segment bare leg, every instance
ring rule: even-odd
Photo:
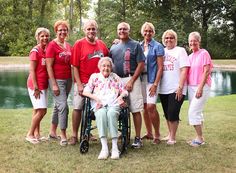
[[[78,138],[78,130],[80,125],[81,119],[81,112],[83,111],[75,109],[74,108],[72,115],[72,136]]]
[[[177,121],[169,121],[169,129],[170,127],[169,140],[171,141],[175,141],[176,139],[176,133],[178,126],[179,122]]]
[[[153,126],[155,131],[155,138],[158,139],[160,138],[160,118],[156,108],[156,105],[154,104],[148,104],[147,107],[148,111],[148,115],[149,115]]]
[[[194,125],[195,130],[197,134],[197,138],[200,142],[204,141],[202,130],[202,125]]]
[[[152,130],[152,126],[148,111],[146,102],[144,105],[144,107],[143,116],[145,125],[146,127],[146,132],[147,130],[146,135],[147,135],[151,137],[152,135],[153,137]]]
[[[141,131],[142,121],[141,113],[139,112],[135,112],[137,113],[131,113],[133,114],[133,118],[135,130],[136,137],[139,137],[140,138]]]

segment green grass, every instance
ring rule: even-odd
[[[58,142],[45,142],[35,145],[25,142],[24,138],[30,125],[31,117],[31,109],[0,109],[0,115],[1,119],[0,124],[0,172],[17,172],[21,173],[34,172],[61,172],[66,173],[77,172],[81,173],[86,172],[128,172],[136,172],[183,173],[193,173],[197,172],[210,173],[236,173],[236,127],[236,95],[222,96],[210,98],[205,108],[205,125],[204,132],[206,141],[206,145],[196,148],[192,148],[186,144],[186,140],[191,139],[194,135],[194,131],[192,127],[188,125],[187,114],[188,102],[185,102],[181,111],[181,120],[177,135],[177,144],[174,146],[168,146],[163,142],[159,145],[152,145],[150,141],[145,141],[142,149],[128,149],[128,153],[119,160],[113,160],[109,159],[105,161],[96,160],[100,150],[100,143],[96,142],[90,143],[90,148],[87,154],[81,155],[79,151],[79,145],[73,146],[68,146],[64,148],[60,147]],[[43,135],[47,135],[49,130],[51,109],[49,109],[47,114],[41,124],[41,130]],[[161,134],[165,135],[167,131],[165,122],[160,105],[159,103],[157,106],[161,116]],[[70,117],[68,133],[71,134],[71,119]],[[143,125],[142,134],[146,133]]]

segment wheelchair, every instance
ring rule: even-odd
[[[90,99],[87,97],[85,97],[84,105],[83,107],[81,121],[80,140],[80,153],[84,154],[88,152],[89,148],[89,144],[90,134],[91,131],[97,128],[95,125],[93,128],[92,124],[92,120],[95,120],[95,116],[92,110],[91,111]],[[130,114],[128,107],[121,109],[120,114],[118,120],[118,132],[120,135],[118,138],[118,145],[120,153],[123,154],[127,152],[128,145],[130,144],[131,125]]]

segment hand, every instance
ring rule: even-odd
[[[196,98],[200,98],[202,96],[203,90],[200,88],[198,88],[195,96]]]
[[[40,94],[43,92],[38,89],[35,89],[34,92],[34,94],[33,94],[35,98],[36,99],[40,99]]]
[[[183,96],[182,92],[182,88],[179,87],[176,91],[176,95],[175,99],[179,101],[181,100]]]
[[[79,95],[82,95],[84,87],[82,84],[77,84],[78,91]]]
[[[121,108],[123,108],[127,107],[126,101],[125,103],[124,101],[122,98],[118,98],[118,103]]]
[[[58,85],[56,84],[57,85],[53,85],[52,89],[55,96],[56,96],[60,95],[60,91]]]
[[[102,102],[98,99],[96,103],[95,109],[97,110],[98,109],[102,108],[103,106]]]
[[[156,95],[157,87],[157,86],[153,84],[150,88],[149,91],[149,96],[152,97]]]
[[[113,40],[112,44],[117,44],[121,41],[118,39],[114,39],[116,40]]]
[[[134,81],[130,80],[126,83],[125,88],[128,92],[131,92],[133,88],[133,82]]]

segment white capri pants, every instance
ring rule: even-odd
[[[198,87],[199,86],[188,86],[188,90],[189,108],[188,112],[189,124],[192,125],[201,125],[204,120],[203,115],[203,109],[206,102],[209,96],[210,92],[210,87],[206,84],[203,88],[203,90],[202,97],[198,98],[195,97]]]

